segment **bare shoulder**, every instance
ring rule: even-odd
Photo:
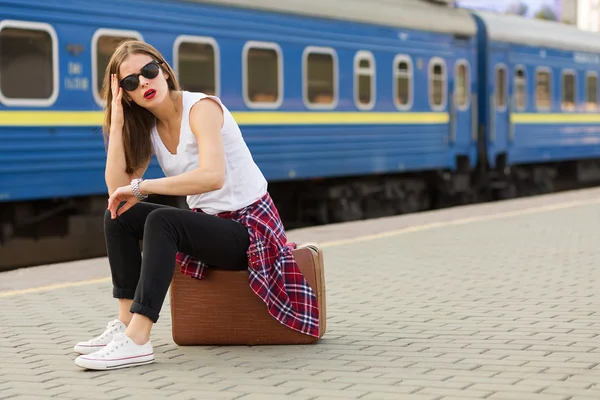
[[[212,128],[216,126],[220,128],[222,127],[224,119],[223,114],[223,110],[220,104],[212,98],[207,97],[198,101],[191,107],[190,114],[190,123],[192,127],[201,128]]]
[[[190,111],[190,119],[189,123],[192,131],[197,140],[199,151],[199,167],[217,174],[219,182],[224,181],[225,167],[225,158],[221,131],[224,119],[223,114],[223,110],[218,102],[210,98],[203,98],[194,104]]]

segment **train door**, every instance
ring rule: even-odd
[[[454,73],[454,88],[450,90],[453,94],[450,111],[451,111],[452,135],[451,135],[456,147],[462,150],[468,150],[471,140],[472,125],[473,125],[471,110],[471,67],[469,61],[465,59],[458,59],[455,64]]]
[[[526,78],[525,65],[518,65],[513,69],[512,82],[512,86],[509,87],[509,93],[512,93],[512,100],[509,104],[510,109],[509,110],[510,115],[508,141],[508,146],[512,148],[515,137],[515,126],[512,117],[513,113],[521,112],[525,110],[526,104],[527,80]]]
[[[497,164],[499,155],[506,154],[508,145],[508,137],[510,118],[510,112],[508,92],[508,76],[509,72],[508,65],[508,53],[503,51],[494,51],[491,53],[490,74],[490,82],[487,84],[491,85],[490,96],[490,116],[489,147],[490,154],[488,154],[490,160],[494,160],[493,164]]]

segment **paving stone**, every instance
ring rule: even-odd
[[[569,396],[546,394],[539,393],[517,392],[497,392],[486,398],[489,400],[570,400]]]
[[[116,393],[107,393],[98,391],[90,388],[86,390],[72,390],[61,394],[59,398],[79,400],[81,399],[92,400],[113,400],[122,399],[126,397],[122,394]]]
[[[383,393],[377,392],[379,393],[370,393],[360,399],[375,400],[399,400],[398,394],[388,393]],[[402,394],[401,399],[404,400],[439,400],[439,396],[435,395],[429,395],[407,394]],[[322,400],[327,399],[319,397],[316,399]]]
[[[553,385],[544,389],[541,393],[544,394],[548,394],[568,396],[573,396],[577,395],[582,396],[591,396],[596,398],[596,399],[600,398],[600,390],[594,390],[578,388],[565,386],[561,386],[553,384]]]
[[[312,346],[217,346],[179,347],[172,342],[168,295],[158,324],[152,329],[157,363],[141,367],[105,372],[86,372],[74,366],[73,344],[100,334],[118,310],[108,280],[19,295],[1,291],[25,287],[28,283],[14,273],[0,274],[0,371],[0,398],[43,395],[72,399],[164,398],[178,400],[199,398],[231,399],[278,398],[283,395],[290,399],[349,398],[373,399],[400,398],[404,400],[498,399],[573,400],[600,397],[600,321],[598,284],[600,251],[600,188],[586,191],[475,206],[295,231],[289,235],[292,240],[308,239],[329,242],[325,248],[328,307],[328,332],[321,342]],[[39,269],[35,282],[56,279],[74,267],[57,265]],[[89,279],[99,277],[96,267],[109,271],[106,259],[82,261],[79,266],[90,266]],[[407,233],[376,234],[377,230],[407,229]],[[567,207],[565,201],[588,202]],[[354,240],[365,233],[377,236]]]
[[[282,395],[275,395],[267,393],[261,393],[257,392],[259,393],[245,394],[240,397],[236,397],[235,400],[277,400],[282,398]],[[305,396],[293,394],[283,397],[285,398],[291,398],[294,400],[313,400],[316,398],[313,396]]]
[[[463,398],[467,399],[478,398],[486,398],[492,394],[492,391],[478,390],[469,388],[464,390],[445,388],[437,388],[427,387],[429,388],[424,388],[415,393],[416,394],[424,395],[447,396],[454,396]]]
[[[364,396],[370,392],[365,391],[351,390],[334,390],[322,389],[304,388],[294,393],[300,395],[321,397],[340,398],[360,398]]]
[[[187,390],[178,393],[174,395],[169,396],[168,399],[177,400],[195,400],[199,398],[213,399],[226,400],[231,400],[236,399],[240,397],[240,393],[230,392],[215,391],[201,390]]]

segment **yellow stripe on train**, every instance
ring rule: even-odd
[[[437,112],[307,112],[232,112],[233,116],[240,125],[307,125],[318,124],[333,125],[366,124],[445,124],[449,122],[449,113]],[[0,126],[98,126],[102,124],[103,118],[103,112],[99,111],[0,111]]]
[[[594,113],[515,113],[511,115],[511,122],[515,124],[595,124],[600,123],[600,114]]]
[[[308,112],[232,112],[237,122],[241,125],[308,125],[319,124],[323,125],[410,124],[447,124],[450,119],[448,113],[439,112]],[[103,119],[103,111],[0,111],[0,126],[101,126]],[[519,124],[593,124],[600,123],[600,113],[513,113],[510,119],[512,123]]]
[[[449,122],[449,116],[447,113],[421,112],[407,113],[409,112],[233,112],[234,117],[240,125],[300,125],[327,124],[331,125],[348,124],[444,124]]]

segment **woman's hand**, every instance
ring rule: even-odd
[[[111,126],[117,128],[123,128],[124,124],[124,115],[122,101],[123,89],[120,87],[118,79],[117,74],[111,74],[111,88],[112,92],[111,113]]]
[[[137,199],[133,193],[131,185],[120,187],[116,190],[115,190],[108,200],[108,209],[110,210],[112,219],[115,219],[116,217],[121,215],[140,201],[141,200]],[[126,202],[119,210],[118,208],[122,202]]]

